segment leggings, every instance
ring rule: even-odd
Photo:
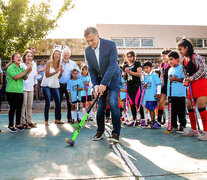
[[[133,103],[133,105],[130,104],[133,118],[135,120],[137,115],[137,111],[135,102],[135,98],[139,87],[141,85],[134,85],[136,86],[127,87],[127,92],[129,96]],[[146,118],[144,116],[144,112],[143,107],[141,104],[139,112],[141,116],[141,120],[142,119]],[[137,106],[138,108],[140,101],[141,97],[141,93],[140,95]]]
[[[23,100],[23,93],[16,93],[8,92],[7,93],[6,92],[7,98],[10,108],[8,115],[9,117],[9,126],[12,127],[14,126],[14,116],[16,110],[16,125],[20,125],[21,112],[22,108]]]

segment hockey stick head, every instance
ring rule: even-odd
[[[70,144],[68,145],[73,146],[75,142],[72,140],[68,138],[65,139],[67,140],[65,140],[67,144]]]

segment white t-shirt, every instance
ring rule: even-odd
[[[35,65],[32,63],[32,71],[28,74],[28,78],[25,80],[23,80],[23,90],[26,91],[33,91],[34,89],[34,85],[37,84],[37,74],[38,76],[36,69],[37,69]],[[20,63],[20,67],[24,68],[26,71],[27,67],[25,63],[24,63]]]

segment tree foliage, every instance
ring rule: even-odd
[[[28,0],[0,0],[0,57],[3,59],[10,57],[13,52],[18,52],[22,53],[28,45],[29,43],[33,43],[37,40],[44,38],[49,32],[57,27],[57,21],[62,17],[65,12],[74,7],[71,0],[64,0],[62,7],[58,10],[58,14],[54,15],[51,9],[51,4],[50,0],[46,1],[42,1],[38,3],[33,4]]]

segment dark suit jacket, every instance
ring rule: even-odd
[[[112,41],[107,40],[103,39],[100,38],[100,43],[99,62],[99,66],[94,51],[90,46],[86,47],[85,52],[86,59],[88,64],[88,68],[91,78],[91,80],[94,86],[102,84],[110,88],[111,89],[119,91],[121,87],[121,71],[118,65],[118,58],[117,49],[115,43]]]

